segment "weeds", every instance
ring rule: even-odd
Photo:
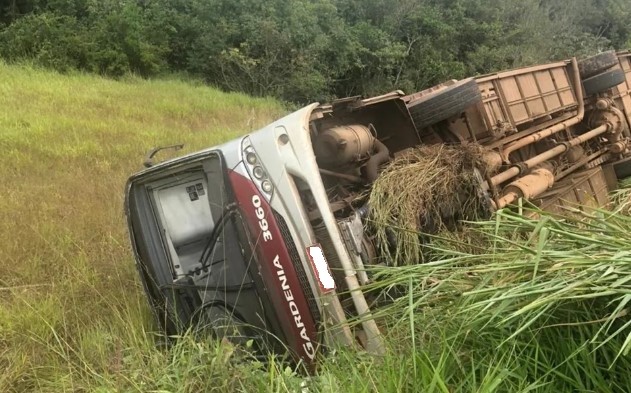
[[[445,342],[458,342],[459,360],[475,370],[488,371],[490,359],[507,361],[508,373],[499,386],[511,391],[517,386],[536,386],[545,391],[624,391],[622,387],[629,383],[628,370],[631,363],[628,354],[631,349],[631,322],[628,305],[631,298],[631,250],[628,235],[631,229],[631,218],[619,212],[599,210],[559,218],[537,210],[538,220],[530,219],[505,210],[497,213],[495,220],[471,225],[484,252],[470,252],[444,246],[445,240],[439,239],[426,245],[432,252],[434,259],[424,264],[374,269],[376,285],[381,288],[396,288],[405,292],[380,311],[381,315],[398,318],[405,326],[413,319],[416,326],[423,326],[420,347],[436,347]]]

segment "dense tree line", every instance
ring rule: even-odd
[[[237,90],[256,95],[272,95],[291,101],[327,100],[331,97],[381,92],[397,88],[411,91],[449,79],[543,61],[596,52],[610,47],[625,48],[631,42],[631,8],[626,0],[2,0],[0,8],[0,56],[8,61],[30,60],[38,64],[60,70],[79,69],[114,76],[131,72],[149,77],[166,73],[183,73],[197,77],[226,90]]]

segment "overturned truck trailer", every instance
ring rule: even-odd
[[[610,51],[579,61],[575,59],[449,82],[411,95],[398,91],[372,98],[351,97],[334,101],[331,105],[311,104],[257,131],[228,143],[154,165],[133,175],[127,183],[125,208],[136,262],[151,307],[161,328],[171,336],[193,327],[237,343],[252,342],[257,351],[289,352],[295,360],[312,365],[319,354],[331,346],[360,344],[369,351],[379,353],[382,349],[381,336],[361,287],[369,281],[363,269],[378,259],[378,249],[364,230],[368,212],[365,197],[386,163],[409,150],[425,145],[472,144],[483,146],[488,169],[479,183],[490,209],[504,208],[524,199],[551,211],[569,204],[606,206],[609,192],[616,187],[618,179],[631,175],[631,152],[629,126],[631,122],[631,53]],[[362,317],[359,324],[351,326],[345,321],[352,317]]]

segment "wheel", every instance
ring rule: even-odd
[[[471,106],[481,101],[481,95],[477,83],[473,78],[463,80],[459,81],[445,88],[412,101],[407,104],[410,115],[417,129],[423,128],[461,113]]]
[[[583,80],[583,84],[586,96],[588,96],[605,91],[614,87],[620,84],[625,81],[625,73],[620,69],[614,69],[593,76]]]
[[[578,63],[579,72],[581,79],[585,79],[595,75],[604,71],[612,67],[618,63],[618,59],[614,50],[603,52],[580,61]]]

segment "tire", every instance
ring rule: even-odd
[[[471,106],[481,101],[481,95],[477,83],[473,78],[463,80],[459,81],[437,92],[428,94],[408,103],[407,106],[411,117],[418,130],[461,113]]]
[[[609,71],[604,72],[583,80],[583,85],[586,96],[588,96],[608,90],[624,82],[625,80],[625,73],[620,69],[614,69]]]
[[[618,63],[618,59],[615,51],[611,50],[587,58],[578,62],[579,73],[582,80],[600,73],[612,67]]]

